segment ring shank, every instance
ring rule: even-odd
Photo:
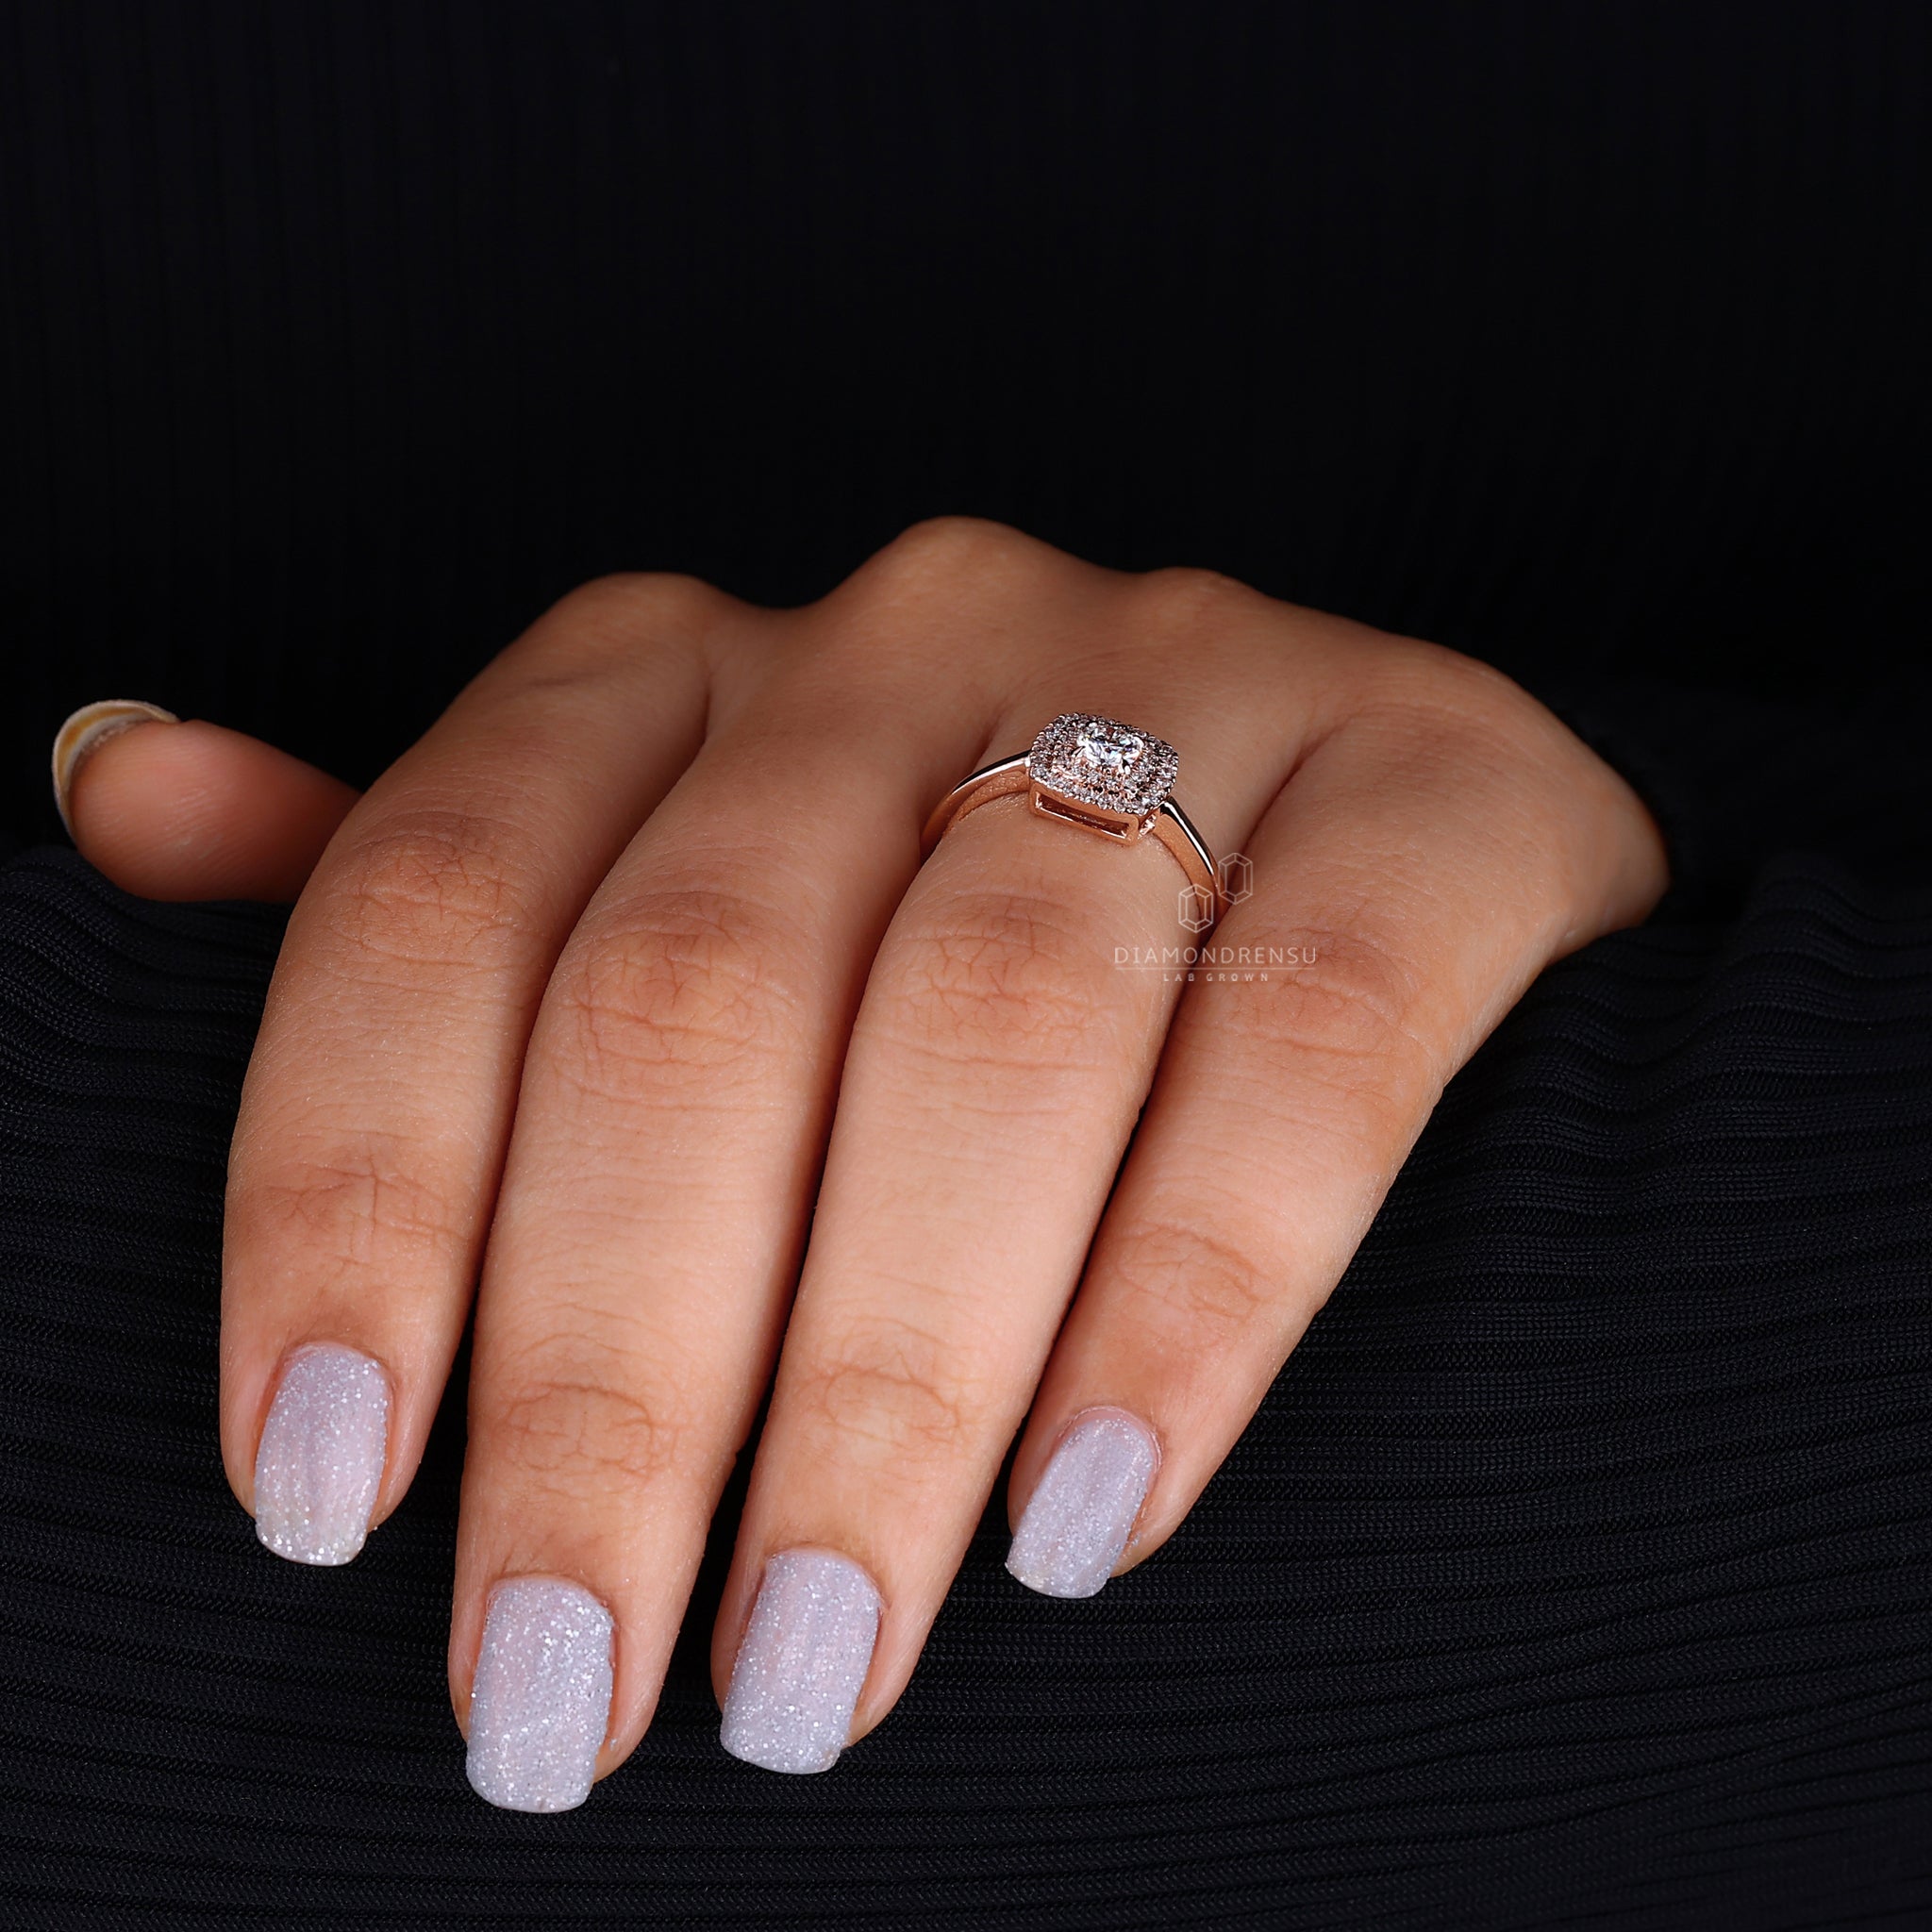
[[[1031,784],[1027,754],[1023,753],[979,769],[954,788],[940,803],[929,817],[922,838],[922,858],[928,857],[951,825],[973,809],[998,797],[1028,791]]]
[[[1178,861],[1191,884],[1206,893],[1213,920],[1218,920],[1227,906],[1219,867],[1205,841],[1178,805],[1171,798],[1164,801],[1149,828],[1149,835],[1158,840]]]
[[[929,856],[947,831],[968,813],[1001,797],[1030,793],[1034,788],[1026,754],[1020,754],[977,770],[951,791],[940,803],[927,821],[922,840],[922,857]],[[1208,844],[1178,805],[1171,797],[1164,800],[1147,826],[1145,834],[1160,842],[1180,865],[1191,884],[1206,895],[1211,924],[1227,908],[1218,866]]]

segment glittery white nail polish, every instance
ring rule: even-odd
[[[1159,1459],[1155,1439],[1144,1425],[1120,1409],[1095,1409],[1080,1417],[1067,1432],[1030,1497],[1011,1544],[1006,1567],[1020,1582],[1041,1593],[1059,1598],[1083,1598],[1096,1594],[1108,1579],[1127,1541]]]
[[[255,1507],[258,1537],[270,1550],[292,1560],[318,1566],[349,1562],[363,1546],[386,1460],[390,1394],[389,1379],[378,1362],[352,1348],[326,1342],[297,1350],[286,1362],[261,1437],[255,1468]]]
[[[527,1812],[552,1812],[579,1807],[591,1790],[595,1761],[608,1733],[611,1697],[613,1618],[601,1603],[577,1586],[554,1579],[525,1576],[499,1585],[490,1601],[472,1696],[466,1772],[472,1789],[495,1807]]]
[[[856,1706],[870,1666],[880,1617],[880,1599],[873,1581],[857,1563],[826,1550],[802,1548],[780,1552],[768,1559],[762,1585],[738,1654],[724,1710],[720,1740],[726,1751],[745,1761],[778,1773],[815,1773],[830,1768],[847,1742]]]

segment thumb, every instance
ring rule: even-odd
[[[118,887],[141,897],[177,901],[230,898],[290,902],[296,897],[326,843],[358,796],[353,788],[261,741],[204,721],[178,721],[170,713],[138,701],[110,700],[83,707],[65,722],[54,741],[53,770],[56,801],[81,854]]]

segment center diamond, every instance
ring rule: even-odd
[[[1113,720],[1091,714],[1063,714],[1041,729],[1027,758],[1027,768],[1039,793],[1098,816],[1097,829],[1111,829],[1116,836],[1135,837],[1159,809],[1174,784],[1179,755],[1163,740]]]
[[[1087,725],[1080,730],[1075,742],[1076,755],[1085,762],[1111,774],[1122,774],[1146,751],[1145,741],[1113,724],[1102,722]]]

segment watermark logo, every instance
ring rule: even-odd
[[[1278,975],[1316,966],[1319,948],[1308,942],[1236,945],[1204,937],[1214,923],[1214,906],[1206,889],[1191,885],[1180,890],[1178,904],[1179,921],[1185,931],[1199,936],[1193,942],[1154,947],[1117,945],[1112,952],[1116,970],[1158,973],[1163,978],[1183,982],[1268,982]],[[1254,894],[1254,863],[1243,854],[1231,854],[1220,863],[1219,875],[1226,903],[1239,905]]]
[[[1178,898],[1178,921],[1185,930],[1197,934],[1205,932],[1215,923],[1216,913],[1213,897],[1205,887],[1190,884],[1180,889]],[[1239,904],[1253,895],[1254,863],[1244,855],[1236,852],[1222,858],[1216,867],[1222,892],[1227,904]]]

